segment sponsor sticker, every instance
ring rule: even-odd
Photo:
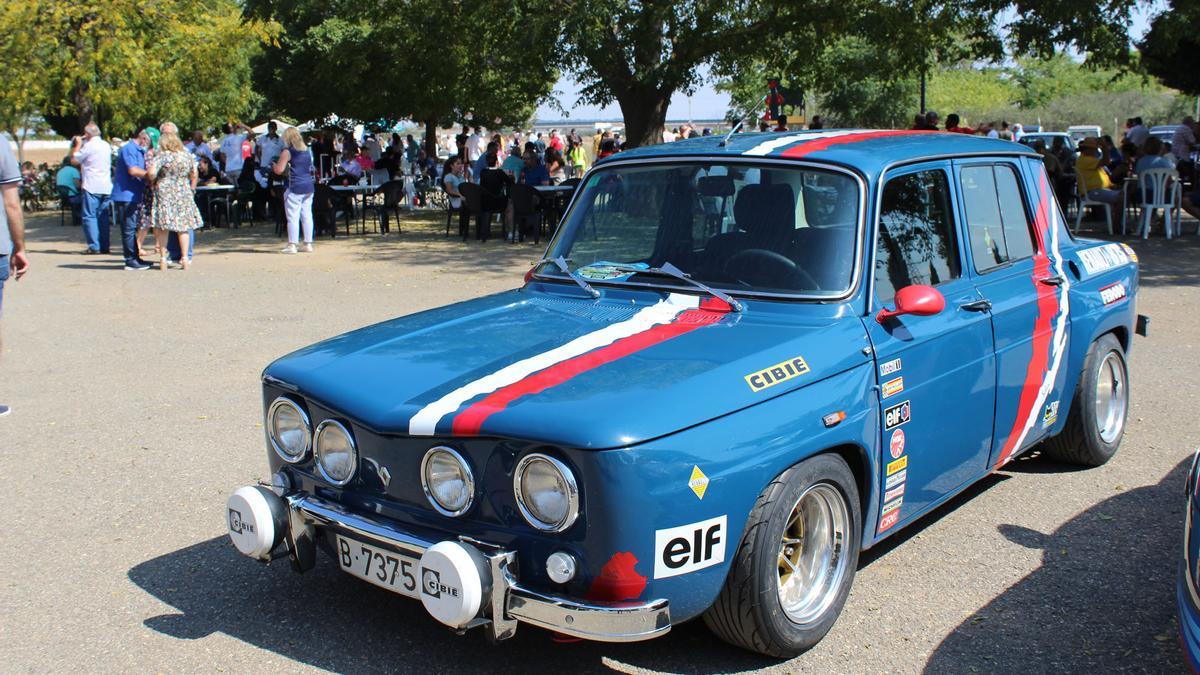
[[[1122,283],[1118,282],[1100,289],[1099,293],[1104,305],[1109,305],[1124,299],[1127,295],[1126,286]]]
[[[911,408],[910,401],[907,400],[888,408],[884,412],[884,430],[890,430],[911,421]]]
[[[887,489],[891,489],[897,486],[905,483],[906,477],[906,469],[898,472],[887,477],[885,487]]]
[[[880,364],[880,376],[886,376],[900,371],[902,367],[902,363],[900,357],[892,360],[884,362]]]
[[[654,579],[666,578],[685,574],[716,565],[724,561],[727,524],[727,515],[721,516],[699,522],[655,531],[655,547]]]
[[[897,429],[893,431],[890,441],[890,453],[892,458],[896,459],[903,455],[905,450],[905,443],[906,439],[904,431],[901,429]]]
[[[1057,419],[1059,405],[1059,401],[1056,400],[1047,404],[1043,417],[1043,427],[1048,427],[1055,423]]]
[[[577,275],[587,280],[600,281],[625,280],[634,274],[634,272],[616,268],[614,263],[603,261],[598,261],[581,267],[576,270]],[[644,263],[636,263],[629,266],[648,268],[649,266]]]
[[[1102,245],[1084,249],[1077,252],[1079,259],[1088,275],[1094,275],[1125,264],[1129,261],[1129,257],[1122,245],[1115,243],[1109,243]]]
[[[901,497],[905,491],[905,484],[901,483],[900,485],[893,489],[887,491],[884,495],[884,502],[886,503]]]
[[[907,469],[908,460],[908,456],[904,456],[887,464],[886,470],[886,474],[890,476],[901,470]]]
[[[688,486],[701,501],[704,497],[709,481],[708,477],[704,474],[698,466],[694,466],[690,478],[688,482]]]
[[[882,397],[886,398],[904,391],[903,377],[897,377],[882,384]]]
[[[898,498],[885,503],[881,512],[885,515],[899,509],[903,501],[903,497],[896,497]]]
[[[1136,252],[1132,247],[1124,243],[1120,243],[1121,246],[1124,250],[1132,262],[1137,263],[1139,262],[1139,258]]]
[[[898,509],[883,516],[880,521],[878,532],[881,533],[889,529],[897,523],[900,513]]]
[[[802,356],[798,356],[743,377],[753,392],[757,392],[764,389],[789,380],[809,372],[809,367]]]

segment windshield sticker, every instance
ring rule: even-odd
[[[579,268],[575,271],[581,278],[591,281],[624,281],[636,273],[623,269],[618,269],[616,265],[646,269],[650,267],[645,263],[633,263],[627,265],[605,261],[598,261]]]
[[[771,366],[743,377],[753,392],[756,392],[807,373],[811,370],[801,355]]]
[[[1121,245],[1116,243],[1110,243],[1077,251],[1079,259],[1088,275],[1094,275],[1128,263],[1129,255]]]

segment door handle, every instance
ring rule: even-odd
[[[992,307],[992,303],[986,299],[981,299],[971,302],[965,303],[960,305],[960,309],[976,312],[988,312]]]
[[[1054,286],[1059,286],[1063,284],[1065,280],[1062,276],[1058,276],[1054,276],[1039,278],[1038,282],[1045,285]]]

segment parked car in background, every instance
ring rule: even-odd
[[[1099,138],[1103,135],[1102,128],[1097,125],[1074,125],[1067,128],[1067,133],[1076,144],[1084,138],[1090,137]]]
[[[1180,125],[1158,125],[1150,128],[1149,132],[1151,136],[1155,137],[1164,143],[1172,143],[1174,135]]]
[[[1127,356],[1135,331],[1138,272],[1132,248],[1072,237],[1064,223],[1040,157],[1022,145],[980,137],[917,131],[836,130],[704,137],[623,152],[601,161],[586,174],[548,248],[517,289],[383,322],[307,347],[269,364],[261,379],[270,485],[241,487],[227,501],[228,534],[239,552],[260,561],[287,558],[299,572],[314,567],[319,548],[345,573],[421,602],[432,618],[459,632],[481,626],[496,640],[511,637],[522,623],[585,639],[632,642],[662,635],[681,622],[701,618],[719,638],[774,657],[791,657],[815,645],[833,626],[850,591],[860,555],[1035,446],[1063,461],[1091,467],[1106,463],[1120,447],[1129,406]]]

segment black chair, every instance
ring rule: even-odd
[[[254,181],[239,181],[235,194],[229,196],[233,201],[235,216],[233,226],[238,227],[247,219],[245,215],[249,214],[250,218],[248,220],[253,221],[253,214],[252,203],[256,190]]]
[[[72,214],[73,225],[81,225],[81,219],[79,195],[74,195],[74,202],[72,196],[66,186],[56,186],[57,194],[60,201],[60,226],[65,226],[65,216],[68,209]]]
[[[490,221],[492,213],[484,211],[483,206],[484,191],[478,184],[465,182],[459,185],[459,190],[462,197],[462,207],[460,217],[460,234],[464,242],[468,238],[469,219],[472,215],[476,218],[476,238],[484,242],[490,238]]]
[[[374,194],[382,197],[382,203],[373,200],[368,206],[379,219],[382,233],[386,233],[390,231],[389,218],[389,211],[395,215],[397,223],[397,231],[402,232],[399,209],[406,195],[404,179],[388,181],[379,186]]]
[[[336,217],[337,211],[334,203],[335,193],[329,186],[322,184],[316,184],[313,202],[314,229],[318,235],[323,232],[327,232],[331,238],[336,238]],[[347,236],[350,228],[347,224]]]
[[[510,187],[514,213],[514,228],[519,234],[520,241],[524,241],[525,236],[530,230],[530,224],[532,221],[536,242],[540,243],[540,236],[545,219],[540,195],[532,186],[524,184],[516,184]]]
[[[224,192],[217,194],[209,194],[207,198],[207,214],[209,223],[214,227],[218,227],[218,221],[224,218],[226,227],[231,227],[232,224],[230,216],[233,197],[231,192]]]

